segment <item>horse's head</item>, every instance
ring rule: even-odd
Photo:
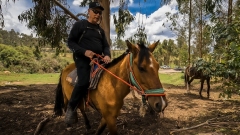
[[[135,45],[131,43],[128,41],[126,41],[128,48],[128,49],[132,54],[132,58],[130,58],[130,61],[135,82],[138,86],[134,86],[142,90],[146,94],[145,97],[147,99],[148,103],[154,111],[159,112],[163,112],[164,110],[167,106],[167,102],[166,98],[164,94],[163,88],[158,75],[159,65],[152,54],[152,53],[158,44],[160,42],[158,41],[152,44],[147,47],[142,43]]]

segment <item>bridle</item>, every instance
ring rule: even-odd
[[[130,72],[129,76],[131,84],[137,88],[137,91],[141,93],[141,95],[143,95],[147,97],[148,96],[165,96],[163,88],[155,89],[149,89],[144,91],[143,89],[136,79],[136,78],[133,71],[133,54],[131,53],[127,54],[129,55],[129,62]]]
[[[127,54],[129,58],[129,71],[130,69],[129,73],[130,83],[129,83],[122,79],[117,76],[105,68],[100,64],[92,59],[91,60],[92,62],[96,64],[101,68],[115,77],[119,80],[126,84],[127,85],[134,90],[135,90],[140,94],[141,94],[143,98],[143,103],[149,95],[150,96],[165,96],[164,91],[164,89],[162,88],[156,89],[152,89],[144,90],[141,86],[136,79],[136,78],[133,71],[133,54],[129,52],[124,52],[129,54]],[[94,54],[98,57],[102,59],[104,58],[100,55],[98,54]]]

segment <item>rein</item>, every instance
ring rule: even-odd
[[[152,96],[165,96],[164,91],[162,88],[158,89],[154,89],[146,90],[144,91],[135,78],[132,68],[133,63],[132,58],[132,53],[127,54],[129,55],[129,59],[130,63],[129,61],[130,69],[130,81],[133,85],[130,84],[124,80],[114,74],[108,70],[100,64],[92,59],[90,60],[94,63],[98,65],[98,67],[99,67],[106,71],[110,74],[124,83],[134,90],[135,90],[143,96],[147,96],[145,97]],[[98,54],[95,54],[96,56],[101,58],[102,59],[104,58],[100,55]]]

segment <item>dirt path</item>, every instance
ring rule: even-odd
[[[230,135],[240,135],[240,100],[239,96],[235,96],[230,100],[218,99],[219,92],[216,86],[213,86],[210,94],[210,99],[200,99],[198,95],[198,86],[192,87],[191,94],[186,94],[186,90],[182,87],[168,86],[164,86],[169,104],[165,111],[164,116],[160,118],[154,115],[147,114],[147,116],[143,118],[139,116],[139,103],[133,101],[131,94],[125,99],[125,103],[122,109],[122,113],[118,118],[117,124],[120,135],[168,135],[174,129],[180,129],[192,127],[203,123],[208,120],[213,119],[208,125],[200,126],[191,130],[183,131],[172,133],[176,135],[190,135],[194,134],[205,135],[221,135],[225,134]],[[49,120],[45,125],[41,131],[41,135],[70,135],[93,134],[97,127],[100,119],[100,115],[91,109],[88,110],[87,114],[91,122],[92,129],[90,131],[86,132],[80,112],[79,115],[79,122],[73,127],[75,127],[72,131],[68,131],[62,117],[56,118],[52,117],[55,97],[55,91],[56,85],[49,85],[12,86],[0,86],[0,135],[33,135],[39,122],[45,118],[49,118]],[[108,134],[107,128],[103,135]],[[204,89],[203,96],[206,97],[206,93]]]

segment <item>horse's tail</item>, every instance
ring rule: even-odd
[[[64,101],[63,97],[62,86],[61,80],[62,72],[61,72],[59,80],[59,82],[56,89],[55,88],[56,92],[55,102],[54,111],[55,115],[60,116],[63,114],[63,110],[62,109],[64,105]]]

